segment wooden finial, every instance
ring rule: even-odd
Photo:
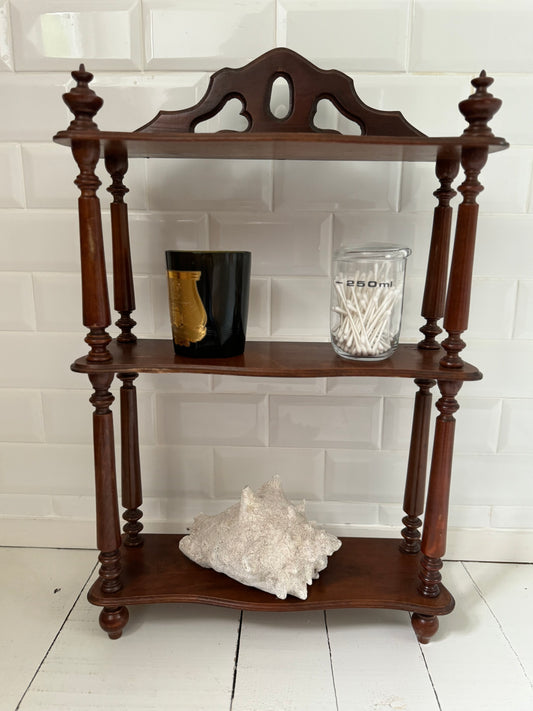
[[[483,136],[493,136],[492,130],[487,124],[502,105],[502,101],[491,94],[487,90],[494,80],[486,74],[485,70],[482,70],[479,76],[474,78],[471,82],[476,91],[467,99],[459,102],[459,109],[465,118],[469,125],[464,131],[464,135]]]
[[[97,96],[93,90],[89,88],[89,83],[93,80],[93,75],[86,70],[83,63],[79,65],[79,70],[72,71],[72,76],[76,82],[76,86],[72,88],[69,92],[63,95],[63,99],[66,104],[75,117],[69,126],[69,130],[98,130],[97,124],[92,120],[95,115],[103,104],[103,100]]]

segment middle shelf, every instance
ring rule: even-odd
[[[248,341],[244,354],[228,358],[188,358],[175,355],[171,339],[141,339],[134,343],[119,343],[113,339],[108,348],[113,359],[102,363],[88,361],[86,356],[77,359],[71,366],[73,371],[83,373],[164,373],[177,372],[204,373],[263,377],[321,377],[360,376],[417,378],[453,381],[473,381],[482,379],[482,373],[473,365],[465,363],[462,368],[445,368],[440,366],[439,361],[445,354],[444,350],[421,350],[414,344],[401,344],[393,355],[382,361],[352,361],[339,357],[328,342]]]

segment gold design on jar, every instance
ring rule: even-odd
[[[168,270],[168,277],[170,313],[172,326],[173,338],[176,345],[187,346],[202,340],[206,334],[207,315],[197,288],[197,283],[201,276],[201,271]]]

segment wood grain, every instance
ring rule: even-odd
[[[415,137],[353,136],[349,135],[296,133],[282,134],[258,133],[173,134],[169,135],[139,134],[123,132],[87,131],[72,133],[61,131],[56,134],[53,141],[69,147],[73,141],[99,141],[102,157],[112,150],[111,143],[127,153],[129,158],[142,157],[240,159],[273,159],[351,161],[357,160],[378,161],[435,162],[437,156],[451,160],[460,160],[462,147],[486,147],[490,153],[507,149],[509,144],[502,138],[447,137],[437,138]]]
[[[102,592],[98,580],[89,591],[89,601],[96,605],[114,606],[166,602],[195,602],[248,610],[271,611],[319,610],[335,608],[377,608],[400,609],[432,615],[449,614],[455,605],[451,595],[442,585],[440,595],[435,598],[425,598],[416,590],[419,555],[401,555],[398,550],[399,541],[392,539],[366,539],[342,538],[343,545],[330,559],[327,568],[313,584],[305,601],[292,597],[282,600],[254,588],[245,586],[220,573],[198,566],[183,555],[178,547],[179,536],[164,534],[146,534],[143,548],[121,548],[122,589],[112,594]]]
[[[441,367],[438,362],[444,354],[444,350],[426,351],[417,348],[416,344],[401,344],[398,349],[390,358],[380,361],[355,361],[344,359],[336,354],[329,342],[275,342],[251,341],[247,343],[244,354],[235,357],[202,359],[175,356],[171,340],[157,339],[139,339],[135,344],[110,343],[109,349],[112,359],[106,363],[93,363],[86,357],[78,358],[71,367],[75,372],[88,373],[120,372],[129,373],[187,372],[266,377],[319,377],[364,376],[459,380],[475,381],[481,379],[482,375],[476,367],[466,363],[462,369],[449,370]]]

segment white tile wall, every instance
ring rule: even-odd
[[[322,501],[324,497],[324,450],[318,449],[267,447],[262,448],[240,447],[216,447],[214,456],[215,478],[215,497],[222,499],[238,499],[243,488],[249,485],[254,491],[276,474],[281,477],[285,493],[289,499],[301,499]]]
[[[0,313],[0,329],[8,331],[30,331],[35,329],[35,308],[31,274],[5,272],[0,274],[0,303],[7,304]]]
[[[227,65],[237,67],[273,47],[275,34],[275,4],[273,0],[249,0],[245,3],[234,0],[227,0],[223,3],[213,0],[202,0],[198,3],[187,0],[145,0],[143,4],[146,42],[145,41],[147,66],[151,69],[176,69],[180,70],[203,69],[215,70]]]
[[[4,515],[10,517],[31,517],[44,518],[53,514],[51,497],[45,495],[34,495],[0,494],[0,507]]]
[[[272,378],[228,376],[213,375],[213,391],[218,392],[262,393],[283,394],[321,394],[325,393],[326,383],[325,379],[319,378],[284,378],[280,379]]]
[[[60,208],[67,209],[76,204],[79,192],[74,183],[74,179],[79,172],[76,165],[68,151],[59,151],[57,146],[51,144],[29,143],[24,146],[22,155],[28,208]]]
[[[439,75],[438,78],[431,74],[390,73],[365,75],[354,71],[351,75],[355,83],[358,95],[367,105],[385,110],[401,111],[407,121],[427,135],[440,136],[459,135],[467,125],[463,117],[457,109],[457,103],[471,94],[471,86],[463,75]],[[500,89],[502,78],[498,78],[498,96],[502,95]]]
[[[524,374],[529,372],[533,358],[533,343],[529,340],[520,339],[501,341],[495,340],[480,340],[469,342],[465,356],[470,362],[479,364],[483,374],[483,379],[477,383],[468,383],[463,386],[464,395],[472,395],[484,397],[527,398],[533,397],[533,383]],[[503,393],[501,386],[502,382],[506,384]]]
[[[261,339],[269,336],[271,332],[271,283],[269,278],[251,277],[248,316],[247,331],[247,337],[251,339]]]
[[[481,11],[479,3],[474,0],[415,0],[412,33],[411,61],[409,67],[410,71],[449,72],[478,72],[484,68],[489,72],[533,72],[533,56],[530,50],[528,27],[531,21],[532,7],[528,0],[511,0],[503,7],[499,0],[486,0]]]
[[[24,91],[21,90],[20,77],[17,73],[9,73],[5,72],[0,74],[0,89],[3,101],[2,114],[2,121],[0,127],[0,141],[36,141],[49,142],[53,131],[52,127],[57,126],[57,131],[61,127],[66,127],[70,121],[68,108],[61,100],[61,96],[67,89],[68,82],[68,73],[36,73],[28,74],[25,78]],[[38,108],[39,121],[36,121],[36,108]]]
[[[165,257],[165,250],[181,250],[208,249],[208,223],[207,218],[204,214],[146,213],[132,212],[129,221],[130,238],[133,264],[136,273],[146,273],[159,276],[164,275],[166,270]]]
[[[533,227],[533,215],[485,215],[481,209],[478,228],[479,238],[477,242],[475,262],[476,275],[484,276],[509,277],[515,279],[522,277],[527,278],[531,277],[530,263],[533,258],[533,244],[530,238]]]
[[[87,407],[88,397],[87,390],[71,391],[61,391],[49,390],[42,393],[45,424],[46,441],[59,444],[88,444],[92,442],[91,424],[92,416],[92,406]],[[139,435],[141,443],[151,444],[155,441],[151,408],[152,393],[140,391],[138,395],[139,421]],[[114,427],[116,438],[120,436],[119,401],[119,394],[118,390],[120,383],[117,383],[113,389],[113,393],[116,399],[112,408],[114,415]],[[73,416],[65,417],[67,412]]]
[[[450,523],[461,529],[533,530],[532,446],[533,381],[529,376],[533,359],[533,136],[530,110],[533,99],[532,4],[527,0],[477,2],[458,0],[277,0],[119,0],[115,3],[47,0],[0,0],[0,294],[0,516],[35,517],[64,523],[93,517],[90,387],[86,378],[69,371],[70,362],[87,351],[81,324],[76,176],[78,171],[69,151],[51,143],[51,136],[68,125],[70,115],[60,96],[74,84],[69,74],[82,60],[96,76],[92,85],[105,102],[96,119],[101,130],[134,130],[159,112],[192,106],[204,95],[211,72],[224,66],[240,66],[274,46],[288,45],[322,67],[348,71],[362,100],[375,108],[399,111],[427,135],[457,135],[466,125],[456,105],[471,92],[470,79],[483,68],[496,77],[492,90],[505,103],[492,122],[493,131],[511,141],[512,150],[491,157],[481,176],[480,214],[467,357],[485,373],[482,382],[465,384],[459,396]],[[329,271],[332,252],[342,245],[365,241],[399,242],[410,247],[402,339],[419,340],[419,315],[437,180],[431,165],[365,163],[132,160],[126,179],[133,261],[136,274],[138,335],[170,337],[164,251],[168,249],[251,249],[254,257],[248,335],[249,339],[329,340]],[[137,380],[147,518],[179,529],[201,511],[216,512],[236,499],[245,484],[257,487],[277,471],[290,497],[307,499],[312,518],[334,525],[399,526],[415,385],[407,379],[281,379],[146,375]],[[109,178],[102,163],[98,165],[106,254],[110,261]],[[320,126],[350,130],[332,105],[320,104],[317,121]],[[239,127],[233,114],[223,121],[218,117],[202,128]],[[275,89],[275,111],[287,102],[280,87]],[[118,401],[113,407],[118,436]]]
[[[20,146],[14,143],[12,144],[2,144],[0,147],[0,207],[5,208],[9,208],[14,207],[19,208],[25,206],[25,194],[23,180],[22,166]]]
[[[145,495],[152,497],[159,497],[163,499],[167,496],[189,497],[198,500],[213,498],[214,479],[213,449],[204,445],[196,446],[179,445],[155,446],[141,446],[141,468],[148,474],[143,479],[143,491]]]
[[[380,0],[370,3],[359,0],[337,0],[333,2],[315,2],[308,0],[281,0],[278,4],[278,43],[292,48],[326,69],[337,68],[349,71],[405,71],[406,46],[408,39],[409,0],[397,0],[393,3]],[[384,14],[388,19],[383,22]]]
[[[267,161],[201,160],[183,160],[178,162],[161,159],[151,159],[147,165],[149,206],[151,210],[162,211],[189,210],[225,210],[262,211],[270,209],[272,200],[272,167]]]
[[[0,71],[10,71],[13,67],[11,40],[11,33],[9,13],[9,7],[8,0],[3,0],[0,4]]]
[[[49,210],[45,211],[31,210],[26,211],[16,210],[0,210],[0,268],[7,271],[47,270],[53,272],[77,272],[79,268],[78,218],[74,211],[66,212]]]
[[[490,522],[492,527],[497,528],[520,529],[531,529],[533,522],[533,507],[519,506],[494,506],[492,512]]]
[[[530,481],[531,477],[531,455],[517,454],[465,454],[458,452],[454,458],[454,473],[452,487],[452,499],[455,504],[476,506],[480,505],[496,506],[533,506],[533,493]]]
[[[479,179],[484,188],[478,200],[482,210],[487,213],[521,213],[527,211],[531,183],[532,155],[530,149],[511,147],[508,151],[492,156],[480,174]],[[422,166],[408,162],[403,167],[401,209],[408,211],[424,210],[431,206],[428,184],[432,185],[435,181],[433,169],[430,163]],[[464,173],[460,171],[454,184],[455,190],[464,180]],[[463,199],[458,195],[452,204],[459,204]],[[513,180],[509,181],[506,176],[513,175]]]
[[[377,162],[313,162],[302,161],[292,162],[280,161],[274,165],[274,206],[276,210],[336,211],[351,210],[393,210],[397,208],[400,172],[400,165]]]
[[[87,352],[86,345],[80,346],[80,333],[74,334],[0,331],[0,348],[5,367],[0,369],[0,387],[23,388],[80,388],[79,376],[69,371],[70,363],[76,358]],[[39,354],[39,368],[36,367],[36,354]]]
[[[329,314],[330,282],[327,278],[296,277],[292,278],[276,278],[272,280],[271,303],[271,315],[272,337],[282,340],[287,337],[295,339],[305,339],[310,337],[323,340],[329,338]]]
[[[401,502],[403,498],[407,457],[396,452],[379,452],[364,450],[342,450],[328,449],[326,453],[326,477],[325,496],[326,500],[350,500],[368,502]]]
[[[497,399],[470,398],[466,394],[459,398],[460,408],[456,415],[455,452],[473,452],[486,453],[495,452],[497,448],[497,442],[501,416],[501,401]]]
[[[44,434],[43,411],[40,392],[36,390],[21,390],[1,389],[0,394],[0,440],[4,442],[44,442]]]
[[[240,214],[221,214],[212,216],[210,228],[210,247],[216,250],[252,250],[252,273],[258,275],[329,275],[331,259],[331,214],[301,215],[283,214],[247,216]]]
[[[522,338],[529,339],[533,338],[533,280],[522,280],[518,282],[518,287],[516,313],[516,317],[513,335],[517,338]]]
[[[528,74],[512,74],[499,76],[497,80],[498,84],[498,97],[502,99],[503,103],[502,109],[496,115],[491,122],[492,128],[495,135],[505,135],[511,145],[533,145],[533,128],[523,121],[522,106],[530,104],[533,99],[533,77]]]
[[[431,234],[432,212],[436,202],[431,194],[439,187],[437,180],[433,177],[426,187],[427,193],[426,210],[431,210],[423,213],[393,212],[339,212],[335,214],[333,224],[334,248],[335,252],[342,246],[352,245],[363,242],[385,242],[399,244],[411,248],[412,252],[407,263],[407,274],[421,276],[425,275],[429,249],[428,234]],[[425,164],[420,164],[421,169],[426,168]]]
[[[202,72],[172,73],[161,74],[129,72],[119,73],[96,72],[91,86],[104,101],[103,107],[99,110],[96,121],[101,130],[133,131],[149,122],[161,110],[174,110],[195,104],[204,93],[209,75]],[[92,70],[92,63],[86,67]]]
[[[12,22],[15,53],[15,66],[18,71],[71,69],[76,62],[85,60],[92,68],[103,69],[129,70],[141,67],[142,48],[141,43],[140,5],[139,0],[118,0],[111,6],[104,0],[94,0],[89,8],[83,0],[71,0],[63,5],[51,0],[11,0]]]
[[[164,444],[199,444],[204,443],[219,444],[266,445],[266,402],[264,396],[244,395],[239,397],[228,395],[217,395],[179,396],[168,393],[160,393],[157,397],[157,407],[156,416],[160,442]]]
[[[43,491],[42,477],[37,476],[37,472],[53,472],[53,476],[47,474],[46,493],[50,495],[79,495],[87,496],[93,493],[93,458],[92,445],[57,445],[49,442],[37,443],[28,443],[27,439],[22,442],[10,442],[0,444],[1,485],[3,493],[20,494],[38,494]]]
[[[528,453],[533,453],[533,441],[532,437],[533,427],[533,407],[530,400],[524,399],[507,399],[503,403],[499,445],[498,450],[503,452]]]
[[[354,400],[346,398],[300,397],[270,396],[270,444],[277,446],[330,447],[351,447],[371,449],[379,447],[380,437],[380,424],[382,403],[380,398],[365,397]]]

